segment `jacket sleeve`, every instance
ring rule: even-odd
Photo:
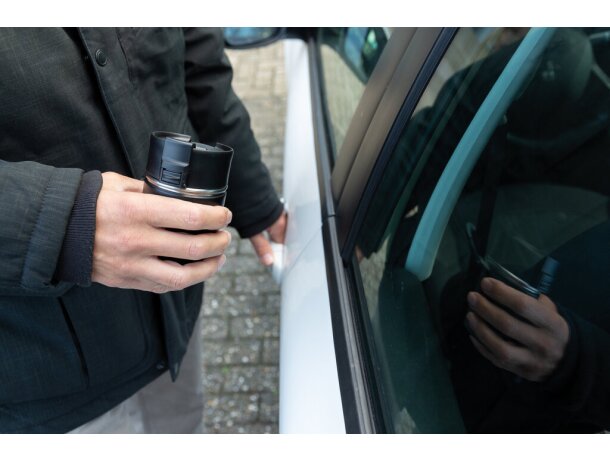
[[[559,367],[548,381],[544,383],[544,388],[553,398],[556,406],[572,416],[575,421],[592,423],[610,430],[610,335],[606,330],[591,323],[566,309],[559,309],[570,325],[570,339],[563,359]]]
[[[73,284],[55,280],[54,276],[67,227],[83,173],[81,169],[65,168],[56,168],[33,162],[8,162],[0,160],[0,251],[0,295],[24,295],[59,296]]]
[[[231,87],[232,69],[229,61],[224,52],[224,41],[221,29],[185,29],[185,81],[188,103],[189,117],[201,141],[208,143],[220,142],[230,146],[235,150],[229,180],[226,205],[233,213],[232,225],[236,228],[242,237],[248,237],[260,232],[272,224],[282,213],[283,207],[272,185],[268,170],[262,162],[260,150],[250,126],[250,119],[246,109]]]

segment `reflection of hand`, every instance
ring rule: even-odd
[[[262,232],[251,237],[250,236],[250,241],[261,263],[266,266],[269,266],[273,264],[273,251],[267,237]],[[283,244],[284,242],[287,224],[287,213],[283,212],[281,216],[269,227],[267,228],[267,232],[271,241]]]
[[[226,207],[210,206],[149,194],[142,193],[144,182],[108,172],[103,174],[103,182],[96,208],[96,227],[94,239],[92,281],[112,287],[129,288],[160,293],[182,289],[205,280],[215,274],[225,261],[223,253],[231,239],[230,233],[221,229],[230,223],[231,213]],[[167,230],[167,228],[198,231],[204,229],[220,231],[195,235]],[[160,260],[157,256],[185,259],[197,261],[183,265],[167,260]]]
[[[467,296],[471,311],[466,316],[468,324],[472,332],[470,339],[478,351],[496,366],[509,371],[528,380],[538,382],[546,380],[556,368],[563,356],[569,337],[569,328],[567,322],[558,312],[555,304],[545,294],[535,299],[506,285],[500,281],[490,278],[484,278],[481,283],[482,291],[488,298],[476,292],[470,292]],[[487,299],[492,299],[531,323],[531,325],[513,316]],[[489,325],[516,342],[509,341],[499,336]]]

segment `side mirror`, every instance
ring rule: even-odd
[[[226,48],[239,49],[244,49],[262,46],[275,42],[283,36],[285,32],[285,28],[261,27],[227,27],[223,29]]]

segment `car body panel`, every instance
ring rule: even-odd
[[[299,40],[288,40],[284,43],[288,85],[287,120],[285,137],[286,149],[290,148],[290,154],[286,156],[284,166],[284,197],[289,216],[281,278],[282,292],[280,319],[280,367],[279,428],[281,433],[344,433],[345,429],[335,354],[322,231],[321,207],[317,173],[313,129],[307,44]]]
[[[290,272],[285,273],[282,284],[282,307],[280,315],[280,368],[279,429],[280,433],[345,433],[345,429],[334,347],[326,273],[320,266],[324,251],[322,235],[318,233],[303,252]]]
[[[307,45],[299,39],[285,40],[285,58],[287,73],[286,77],[288,87],[286,127],[285,132],[285,151],[290,153],[285,155],[283,183],[285,203],[289,216],[284,255],[284,271],[289,270],[307,244],[321,228],[322,222],[316,163],[310,94],[310,84]]]

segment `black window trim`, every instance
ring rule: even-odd
[[[400,110],[380,151],[363,192],[343,243],[341,253],[343,260],[350,261],[354,251],[357,236],[360,231],[365,216],[372,199],[383,177],[386,167],[399,139],[433,74],[456,34],[458,28],[443,28],[432,48],[425,62],[407,94]]]
[[[318,181],[322,214],[322,227],[335,351],[346,433],[375,433],[387,431],[383,415],[381,389],[377,387],[374,366],[370,356],[374,353],[366,337],[366,326],[360,307],[362,294],[358,290],[356,262],[342,256],[335,205],[331,182],[333,161],[332,146],[329,130],[329,115],[324,102],[324,87],[321,73],[321,61],[315,35],[311,33],[307,38],[309,55],[312,106]],[[435,43],[423,71],[418,75],[399,113],[399,120],[395,121],[390,132],[391,137],[398,127],[398,121],[409,120],[404,114],[412,100],[417,95],[412,111],[448,45],[442,45],[453,37],[455,30],[448,32],[442,31]],[[390,142],[395,140],[389,136],[375,165],[377,181],[372,193],[378,184],[379,164],[381,160],[387,161]],[[427,70],[431,59],[435,63],[431,71]],[[415,89],[423,86],[419,94]],[[367,184],[367,192],[373,185]]]
[[[357,161],[361,145],[366,138],[369,127],[377,117],[378,108],[384,97],[386,91],[407,49],[417,33],[417,28],[399,28],[394,30],[379,59],[366,85],[356,108],[358,116],[351,119],[342,145],[339,151],[336,151],[336,163],[332,169],[331,186],[335,202],[340,203],[346,185],[353,167]],[[329,133],[333,134],[329,116],[327,123]],[[320,84],[325,92],[325,80],[321,79]],[[320,58],[320,66],[323,67],[323,63]],[[335,161],[335,158],[331,157],[331,161]]]
[[[402,29],[393,32],[386,49],[392,51],[404,45],[401,53],[392,65],[379,68],[384,78],[385,83],[382,88],[367,86],[362,97],[362,102],[371,92],[378,95],[379,101],[375,103],[375,110],[370,119],[364,124],[361,116],[354,116],[348,130],[350,137],[362,132],[357,144],[353,144],[348,152],[343,150],[332,173],[331,183],[338,218],[339,240],[342,248],[345,244],[346,238],[352,228],[355,212],[362,198],[363,192],[381,150],[399,113],[404,101],[443,28],[419,28],[417,29]],[[350,157],[351,165],[347,175],[343,175],[338,163],[343,157]],[[379,62],[383,61],[386,54],[381,55]],[[376,76],[375,70],[372,76]],[[349,260],[349,256],[343,260]]]
[[[346,274],[347,289],[350,294],[351,306],[351,312],[357,325],[361,343],[359,347],[367,381],[367,389],[377,432],[393,432],[394,426],[384,386],[380,384],[381,378],[376,349],[368,316],[368,310],[357,260],[354,251],[356,232],[345,243],[352,246],[350,252],[341,252],[341,257]],[[363,221],[365,213],[380,182],[390,157],[394,150],[401,134],[409,120],[431,78],[455,35],[457,29],[443,29],[439,34],[430,52],[407,94],[374,165],[353,220],[351,226],[359,231]]]
[[[314,135],[318,181],[322,213],[322,233],[324,245],[326,267],[335,353],[346,433],[376,433],[381,419],[375,411],[376,404],[369,396],[376,393],[370,390],[370,373],[366,368],[367,364],[362,360],[362,348],[365,343],[355,316],[351,307],[354,303],[353,296],[349,289],[348,274],[340,256],[336,225],[335,208],[330,185],[331,169],[331,142],[327,128],[327,113],[322,102],[320,66],[316,37],[310,34],[308,43]]]

